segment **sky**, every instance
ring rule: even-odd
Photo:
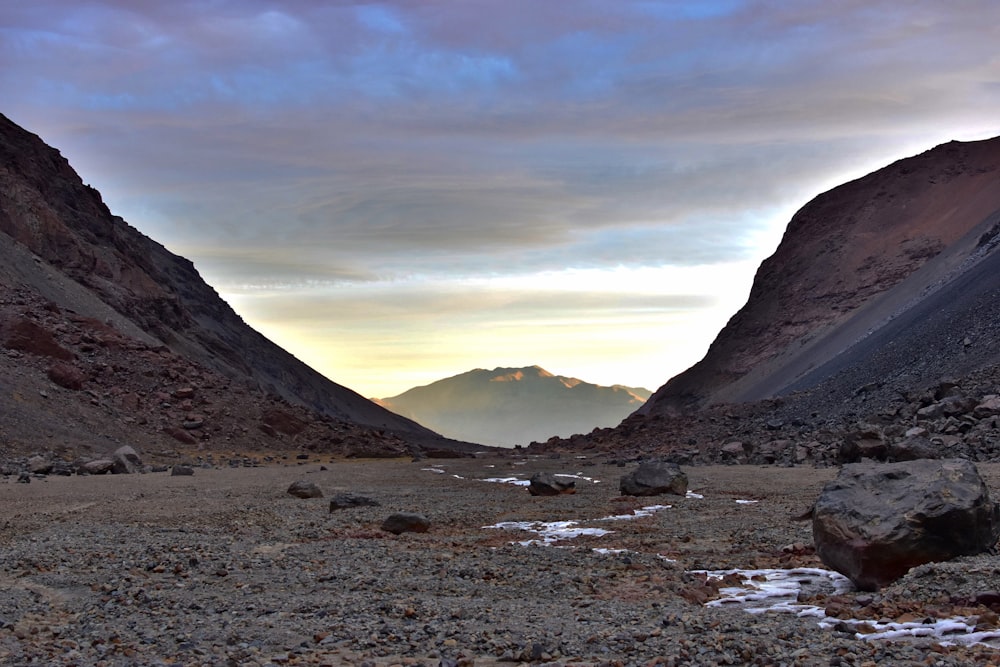
[[[118,216],[195,264],[201,274],[248,323],[333,380],[370,397],[385,397],[475,368],[534,365],[590,382],[656,388],[701,358],[720,328],[745,303],[756,268],[774,249],[795,210],[826,189],[949,140],[974,140],[1000,135],[1000,4],[995,0],[911,1],[397,0],[391,2],[220,0],[35,0],[0,3],[0,112],[57,148]]]

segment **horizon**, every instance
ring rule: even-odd
[[[44,0],[0,9],[0,112],[62,152],[84,181],[98,189],[113,213],[188,260],[247,323],[329,378],[370,398],[385,398],[478,368],[540,366],[551,373],[597,384],[655,389],[702,358],[718,332],[745,302],[757,267],[774,251],[793,213],[823,191],[950,140],[969,141],[999,136],[1000,71],[994,45],[1000,5],[985,0],[951,8],[934,3],[754,3],[738,1],[543,5],[517,2],[421,3],[223,2],[205,6]]]

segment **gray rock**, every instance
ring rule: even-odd
[[[84,474],[103,474],[112,470],[115,464],[114,460],[108,459],[97,459],[99,460],[86,461],[79,466],[79,470]]]
[[[336,510],[350,508],[365,506],[377,506],[381,505],[374,499],[357,495],[344,493],[340,493],[331,498],[330,502],[329,511],[332,512]]]
[[[36,455],[29,458],[26,463],[29,472],[33,474],[47,474],[51,471],[53,464],[51,460],[40,455]]]
[[[575,493],[575,481],[570,478],[561,478],[553,474],[544,472],[540,472],[532,475],[529,481],[528,491],[533,496],[551,496]]]
[[[171,469],[171,476],[190,476],[194,475],[194,471],[191,466],[185,465],[175,464]]]
[[[858,463],[844,466],[837,478],[824,487],[813,509],[813,536],[818,556],[826,565],[850,578],[860,590],[875,590],[899,578],[914,566],[984,552],[994,545],[1000,532],[1000,506],[990,500],[989,493],[974,464],[963,459],[921,460],[892,463]]]
[[[316,484],[299,480],[292,483],[288,488],[287,493],[296,497],[304,499],[313,498],[319,498],[323,497],[322,491]]]
[[[921,436],[912,436],[892,445],[889,449],[889,459],[896,461],[908,461],[920,459],[933,459],[940,458],[940,450],[935,447],[927,437]]]
[[[688,480],[686,475],[676,463],[657,461],[649,461],[641,464],[637,469],[621,478],[620,483],[620,491],[622,495],[641,496],[646,496],[666,494],[686,495],[688,486]]]
[[[112,456],[113,465],[111,470],[115,474],[133,474],[141,471],[142,467],[142,462],[137,452],[130,446],[126,445],[117,449]]]
[[[398,535],[404,532],[418,532],[423,533],[428,531],[430,527],[430,522],[425,516],[415,513],[394,513],[385,519],[381,527],[382,530]]]

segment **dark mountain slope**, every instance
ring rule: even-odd
[[[49,301],[55,309],[109,323],[118,331],[144,344],[164,347],[172,353],[234,381],[337,420],[392,432],[413,443],[460,448],[420,425],[384,409],[356,393],[325,378],[246,325],[200,276],[190,261],[173,254],[111,213],[96,190],[84,184],[60,153],[44,144],[42,140],[0,115],[0,265],[5,288],[29,296],[7,299],[7,303],[30,302],[32,294]]]
[[[945,144],[917,156],[903,160],[819,196],[795,214],[778,248],[759,268],[747,303],[723,329],[702,361],[669,381],[639,410],[641,414],[680,414],[714,403],[732,403],[758,400],[787,390],[812,368],[823,365],[873,329],[877,328],[961,266],[976,247],[981,235],[990,233],[1000,203],[1000,138],[987,141]]]

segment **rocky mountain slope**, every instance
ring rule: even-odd
[[[885,459],[949,455],[980,461],[1000,459],[1000,303],[1000,138],[979,142],[946,144],[820,195],[795,215],[776,253],[760,266],[748,303],[732,319],[701,362],[661,387],[644,406],[617,427],[561,442],[545,443],[539,450],[609,449],[631,457],[666,454],[680,460],[834,464],[863,455]]]
[[[54,446],[72,451],[105,448],[114,442],[137,443],[156,449],[221,446],[238,451],[273,448],[322,450],[339,453],[386,455],[431,449],[471,449],[467,444],[451,442],[325,378],[249,327],[201,278],[190,261],[171,253],[111,213],[95,189],[85,185],[59,152],[0,115],[0,412],[0,448],[11,453]]]
[[[820,367],[967,268],[983,254],[983,245],[995,235],[1000,215],[1000,138],[985,141],[944,144],[915,157],[907,158],[816,197],[793,217],[776,252],[759,267],[747,304],[728,322],[702,361],[663,385],[641,409],[642,414],[667,414],[684,412],[711,404],[753,401],[817,384],[822,378],[814,369]]]
[[[649,390],[619,386],[599,386],[574,378],[554,375],[537,366],[520,368],[477,369],[424,386],[411,389],[395,397],[380,399],[380,404],[452,438],[508,447],[560,436],[591,432],[594,428],[615,425],[640,406],[650,396]]]

